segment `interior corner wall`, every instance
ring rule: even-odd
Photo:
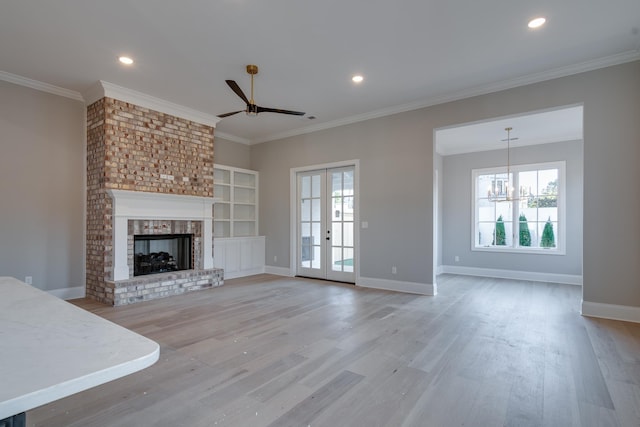
[[[502,166],[506,164],[506,149],[444,156],[444,210],[442,228],[446,238],[443,242],[443,264],[449,266],[509,270],[577,276],[582,276],[583,232],[583,142],[579,140],[511,148],[511,165],[565,161],[566,190],[565,255],[472,251],[472,232],[474,212],[472,195],[472,169]],[[455,261],[455,256],[459,256],[459,262]]]
[[[359,164],[360,221],[368,221],[368,229],[360,229],[360,277],[430,285],[433,279],[432,262],[433,258],[431,196],[433,176],[432,124],[427,120],[422,120],[423,112],[413,111],[281,140],[267,142],[251,146],[252,169],[260,171],[260,234],[266,236],[266,261],[274,267],[289,268],[290,250],[289,218],[290,214],[290,169],[294,168],[357,159]],[[391,274],[392,266],[397,266],[397,274]],[[272,262],[275,256],[279,259],[277,263]]]
[[[0,145],[2,149],[0,156],[0,276],[12,276],[22,280],[27,276],[32,276],[34,286],[44,290],[58,290],[84,287],[84,106],[81,102],[6,82],[0,80]]]
[[[231,141],[216,136],[214,137],[215,151],[215,161],[217,164],[245,169],[251,169],[250,146],[245,144]]]
[[[640,236],[640,193],[632,188],[640,179],[640,61],[623,64],[492,93],[286,139],[251,146],[251,167],[260,171],[261,183],[260,234],[266,235],[268,262],[277,254],[280,267],[289,267],[289,168],[359,158],[361,190],[360,218],[369,222],[369,228],[361,231],[361,275],[374,277],[421,282],[431,280],[433,259],[432,227],[433,223],[433,129],[562,106],[582,104],[584,109],[583,297],[584,301],[640,307],[640,240],[634,236]],[[398,277],[390,276],[390,266],[398,261]]]

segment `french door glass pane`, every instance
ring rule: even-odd
[[[321,267],[321,247],[319,246],[313,246],[313,256],[311,266],[311,268],[318,269]]]
[[[303,176],[301,179],[301,198],[305,199],[311,197],[311,177],[307,176]]]
[[[314,198],[320,198],[321,196],[321,179],[320,175],[313,175],[312,178],[312,192],[311,196]]]
[[[305,222],[301,223],[301,234],[303,237],[306,236],[311,236],[311,224],[308,222]]]
[[[354,249],[352,248],[344,248],[343,251],[343,271],[348,272],[353,272],[354,270]]]
[[[342,223],[338,222],[333,222],[332,225],[332,237],[333,245],[338,246],[342,246],[343,242],[342,235]]]
[[[312,240],[314,245],[320,245],[321,243],[322,236],[321,229],[321,224],[317,222],[313,222],[315,223],[312,223],[312,229],[313,233],[312,234],[313,238]]]
[[[352,222],[344,222],[343,227],[343,240],[342,244],[345,246],[353,247],[354,245],[354,223]]]
[[[332,175],[332,195],[336,196],[336,193],[342,194],[343,184],[342,176],[343,176],[342,172],[333,172]]]
[[[319,198],[317,199],[313,198],[315,199],[312,199],[312,221],[318,221],[318,223],[321,219],[321,210],[320,212],[321,206],[321,202]]]
[[[332,247],[332,252],[331,269],[334,271],[343,271],[343,263],[342,248],[340,247]]]
[[[301,220],[304,221],[310,221],[311,219],[311,200],[307,199],[303,199],[302,201],[301,199]]]

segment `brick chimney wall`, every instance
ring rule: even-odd
[[[87,249],[86,297],[113,305],[114,297],[113,276],[112,243],[112,201],[105,189],[109,189],[213,197],[214,127],[201,124],[111,98],[105,97],[87,107]]]

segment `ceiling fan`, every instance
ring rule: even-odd
[[[248,115],[255,116],[261,112],[269,112],[292,115],[302,116],[306,113],[295,111],[264,107],[256,105],[254,99],[253,100],[254,77],[258,72],[258,65],[247,65],[246,68],[247,73],[251,75],[251,98],[248,100],[245,94],[234,80],[225,80],[228,85],[246,104],[246,109],[227,113],[219,115],[216,117],[223,118],[234,115],[241,112],[245,112]]]

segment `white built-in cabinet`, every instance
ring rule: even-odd
[[[224,277],[228,279],[256,274],[265,272],[265,241],[264,236],[258,236],[258,206],[259,175],[256,171],[215,164],[214,169],[214,266],[225,270]]]
[[[265,272],[265,236],[256,236],[252,237],[220,238],[214,238],[214,267],[224,269],[224,279],[230,279],[263,273]]]

